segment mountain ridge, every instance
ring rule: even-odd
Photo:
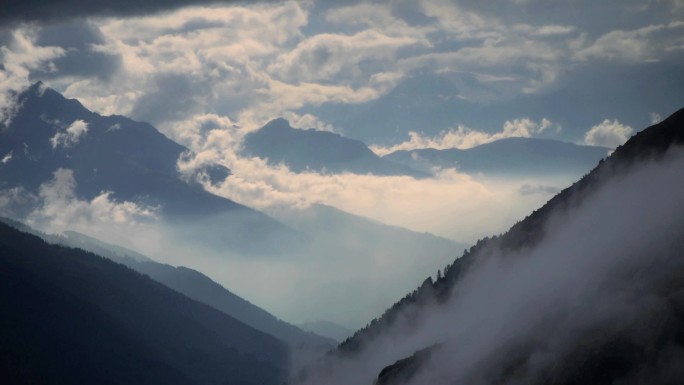
[[[371,321],[368,325],[340,344],[337,350],[331,353],[317,365],[301,373],[293,383],[307,383],[307,378],[315,377],[319,370],[330,371],[332,363],[337,359],[348,362],[369,347],[388,329],[396,322],[408,323],[412,325],[419,324],[423,307],[436,306],[447,302],[453,289],[468,273],[478,261],[486,260],[496,253],[507,255],[531,249],[545,237],[545,228],[552,215],[569,215],[571,209],[581,203],[608,180],[627,173],[636,164],[645,159],[657,161],[666,155],[668,148],[684,145],[684,108],[674,113],[667,119],[636,134],[577,182],[562,191],[521,221],[515,224],[504,234],[482,239],[444,269],[444,274],[434,280],[429,276],[422,285],[389,308],[378,318]],[[388,384],[401,383],[407,379],[400,375],[404,367],[411,372],[416,368],[416,359],[421,360],[424,354],[398,361],[392,366],[377,368],[377,373],[382,373],[376,383]],[[583,368],[587,376],[593,373],[590,368]],[[347,367],[346,371],[354,370]]]
[[[0,223],[0,261],[3,278],[4,315],[0,321],[4,326],[1,331],[3,363],[14,362],[15,366],[2,365],[3,378],[23,379],[23,371],[34,372],[39,380],[51,383],[71,383],[84,380],[106,383],[124,384],[145,379],[149,383],[219,383],[228,379],[240,384],[280,383],[288,364],[287,351],[284,344],[276,338],[252,328],[209,306],[192,300],[125,266],[82,250],[49,244],[35,236],[15,229],[4,223]],[[35,340],[31,335],[49,329],[51,338]],[[156,367],[154,375],[147,376],[144,362],[150,362],[150,370]],[[127,357],[139,354],[144,361],[130,361]],[[92,352],[92,356],[79,357],[82,352]],[[123,372],[116,372],[117,365],[124,365]],[[42,378],[52,373],[62,377]],[[117,341],[127,344],[116,348]],[[24,341],[33,341],[33,345],[25,345]]]
[[[482,173],[490,175],[556,175],[560,174],[581,175],[589,170],[600,160],[609,155],[609,149],[604,147],[580,145],[551,139],[533,138],[506,138],[467,149],[454,148],[441,150],[428,148],[395,151],[383,157],[416,169],[428,171],[435,167],[442,168],[455,168],[462,172],[469,173]]]
[[[271,253],[283,248],[295,249],[303,240],[303,236],[263,213],[206,191],[200,184],[182,176],[177,168],[178,157],[189,150],[169,139],[150,125],[120,116],[102,116],[88,110],[76,99],[67,99],[56,91],[37,83],[15,96],[17,105],[8,125],[0,123],[0,154],[9,154],[8,160],[0,165],[0,189],[22,188],[30,194],[37,195],[39,187],[51,180],[54,172],[59,169],[72,170],[74,178],[74,193],[80,199],[90,200],[106,191],[114,201],[129,201],[145,207],[154,207],[158,216],[179,226],[179,236],[189,232],[188,225],[192,223],[204,224],[202,241],[248,253]],[[230,175],[230,170],[220,165],[211,165],[205,170],[215,177]],[[21,212],[26,215],[33,209],[30,205]],[[264,242],[268,238],[278,242]]]
[[[322,173],[338,173],[349,172],[359,174],[370,174],[384,176],[397,176],[404,175],[424,178],[427,174],[414,170],[409,167],[385,160],[373,153],[363,142],[345,137],[335,133],[311,129],[304,130],[292,128],[287,120],[280,118],[272,120],[259,129],[246,135],[243,144],[242,153],[249,156],[254,156],[266,159],[272,166],[283,162],[294,172],[312,171]]]

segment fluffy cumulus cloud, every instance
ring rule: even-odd
[[[64,132],[57,132],[50,140],[53,149],[59,146],[68,147],[76,143],[86,134],[88,129],[88,125],[85,121],[81,120],[75,120],[66,128]]]
[[[588,130],[584,137],[584,143],[589,145],[600,146],[611,148],[615,148],[625,143],[634,132],[633,128],[622,124],[616,119],[612,121],[606,118],[604,121]]]
[[[370,147],[378,155],[383,156],[396,151],[403,150],[410,150],[426,148],[432,148],[440,150],[454,148],[465,149],[474,147],[483,144],[506,138],[517,137],[532,137],[542,133],[551,128],[558,131],[562,128],[544,117],[540,122],[536,122],[528,118],[516,119],[505,122],[501,131],[494,133],[489,133],[473,129],[460,125],[457,127],[441,132],[438,136],[432,137],[427,137],[415,132],[409,132],[409,140],[395,145],[385,147],[376,145]]]

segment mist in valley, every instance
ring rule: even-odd
[[[626,174],[607,175],[595,191],[562,212],[553,213],[538,244],[513,253],[495,249],[483,251],[464,277],[455,285],[447,303],[421,305],[417,315],[401,316],[374,339],[362,344],[361,350],[351,353],[339,352],[308,370],[301,384],[371,384],[383,368],[424,349],[429,349],[417,355],[418,370],[408,368],[409,376],[394,379],[403,384],[485,384],[501,381],[508,383],[539,383],[570,378],[579,361],[590,359],[593,345],[615,340],[629,348],[655,352],[658,358],[625,371],[625,383],[669,383],[682,374],[682,351],[676,345],[652,346],[654,336],[667,334],[668,325],[679,317],[675,309],[681,302],[681,281],[684,210],[678,202],[684,193],[684,184],[680,177],[684,162],[684,150],[675,147],[662,160],[643,162]]]

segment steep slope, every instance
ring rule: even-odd
[[[260,241],[274,237],[286,245],[298,236],[294,232],[263,214],[224,198],[208,193],[199,185],[183,179],[175,167],[179,156],[189,150],[167,138],[148,124],[134,121],[121,116],[101,116],[85,109],[78,101],[65,98],[57,92],[38,83],[16,96],[16,110],[7,124],[0,125],[0,152],[4,160],[0,166],[0,189],[23,188],[26,192],[35,194],[41,185],[51,180],[54,172],[60,168],[72,170],[75,181],[75,192],[78,198],[90,200],[105,191],[111,192],[110,198],[116,201],[129,201],[148,207],[156,207],[161,217],[176,224],[194,221],[214,220],[213,226],[205,226],[208,240],[220,240],[221,246],[244,251],[259,249]],[[218,164],[203,170],[215,178],[224,178],[231,172]]]
[[[467,173],[482,173],[492,175],[512,176],[569,174],[575,176],[581,176],[596,165],[599,161],[608,155],[609,149],[602,147],[586,146],[546,139],[524,138],[507,138],[490,143],[463,150],[455,148],[442,150],[430,149],[404,150],[394,152],[383,157],[385,158],[418,169],[428,171],[431,167],[454,168]]]
[[[319,335],[326,336],[335,340],[339,342],[344,340],[350,336],[354,332],[336,323],[329,321],[311,321],[299,325],[300,328],[304,330],[310,331]]]
[[[279,384],[289,364],[286,347],[277,339],[254,329],[206,305],[194,301],[124,266],[84,251],[48,244],[36,236],[21,232],[5,224],[0,224],[0,248],[2,311],[0,334],[0,355],[2,359],[2,379],[11,383],[95,383],[128,384],[132,383],[169,384],[193,383],[200,384]]]
[[[684,165],[684,110],[680,110],[664,121],[637,134],[583,178],[500,236],[483,239],[445,269],[445,275],[434,282],[430,279],[344,343],[317,366],[302,374],[295,383],[336,383],[368,381],[379,373],[378,384],[461,383],[557,383],[568,384],[611,383],[620,380],[630,383],[670,384],[682,375],[684,340],[684,269],[681,252],[684,248],[681,170]],[[427,348],[409,359],[414,351]]]
[[[248,155],[267,159],[269,163],[274,164],[285,163],[292,171],[299,172],[309,170],[317,172],[332,173],[350,172],[360,174],[389,175],[407,175],[417,177],[424,177],[428,175],[410,168],[381,158],[376,155],[363,143],[357,140],[350,139],[334,133],[311,129],[303,130],[292,128],[287,120],[280,118],[271,121],[258,130],[247,135],[245,139],[243,152]]]
[[[321,350],[333,347],[333,341],[305,331],[277,318],[263,309],[238,296],[198,271],[181,266],[177,267],[160,263],[134,251],[114,245],[109,244],[76,232],[69,231],[64,233],[64,237],[48,237],[49,240],[68,246],[80,248],[100,255],[127,266],[134,270],[147,275],[166,286],[195,300],[207,304],[240,321],[251,327],[273,336],[288,343],[293,349],[302,349]]]
[[[335,341],[301,329],[276,317],[265,310],[238,296],[200,272],[183,266],[176,267],[154,261],[136,252],[100,241],[82,234],[69,231],[64,234],[66,238],[58,238],[58,242],[73,247],[81,248],[106,257],[144,274],[174,290],[200,302],[207,304],[256,329],[273,336],[289,344],[292,354],[300,354],[313,355],[333,347]]]

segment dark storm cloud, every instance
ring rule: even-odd
[[[97,51],[94,46],[105,43],[104,37],[98,28],[85,21],[75,21],[67,24],[52,24],[41,29],[35,43],[41,46],[57,46],[65,49],[65,54],[61,57],[53,60],[54,70],[40,69],[31,73],[30,80],[38,80],[51,79],[66,76],[89,77],[98,77],[102,79],[108,79],[121,65],[121,56]]]
[[[158,124],[162,122],[177,120],[188,114],[195,112],[198,108],[200,102],[199,98],[203,95],[207,95],[211,94],[211,89],[209,84],[191,76],[183,74],[163,74],[155,77],[155,87],[153,91],[147,93],[138,100],[130,115],[135,119]]]
[[[0,24],[11,24],[25,22],[49,22],[86,16],[126,16],[146,14],[179,8],[184,6],[220,3],[233,3],[237,1],[229,0],[120,0],[115,1],[109,0],[35,0],[31,1],[21,0],[3,0],[0,15]]]

